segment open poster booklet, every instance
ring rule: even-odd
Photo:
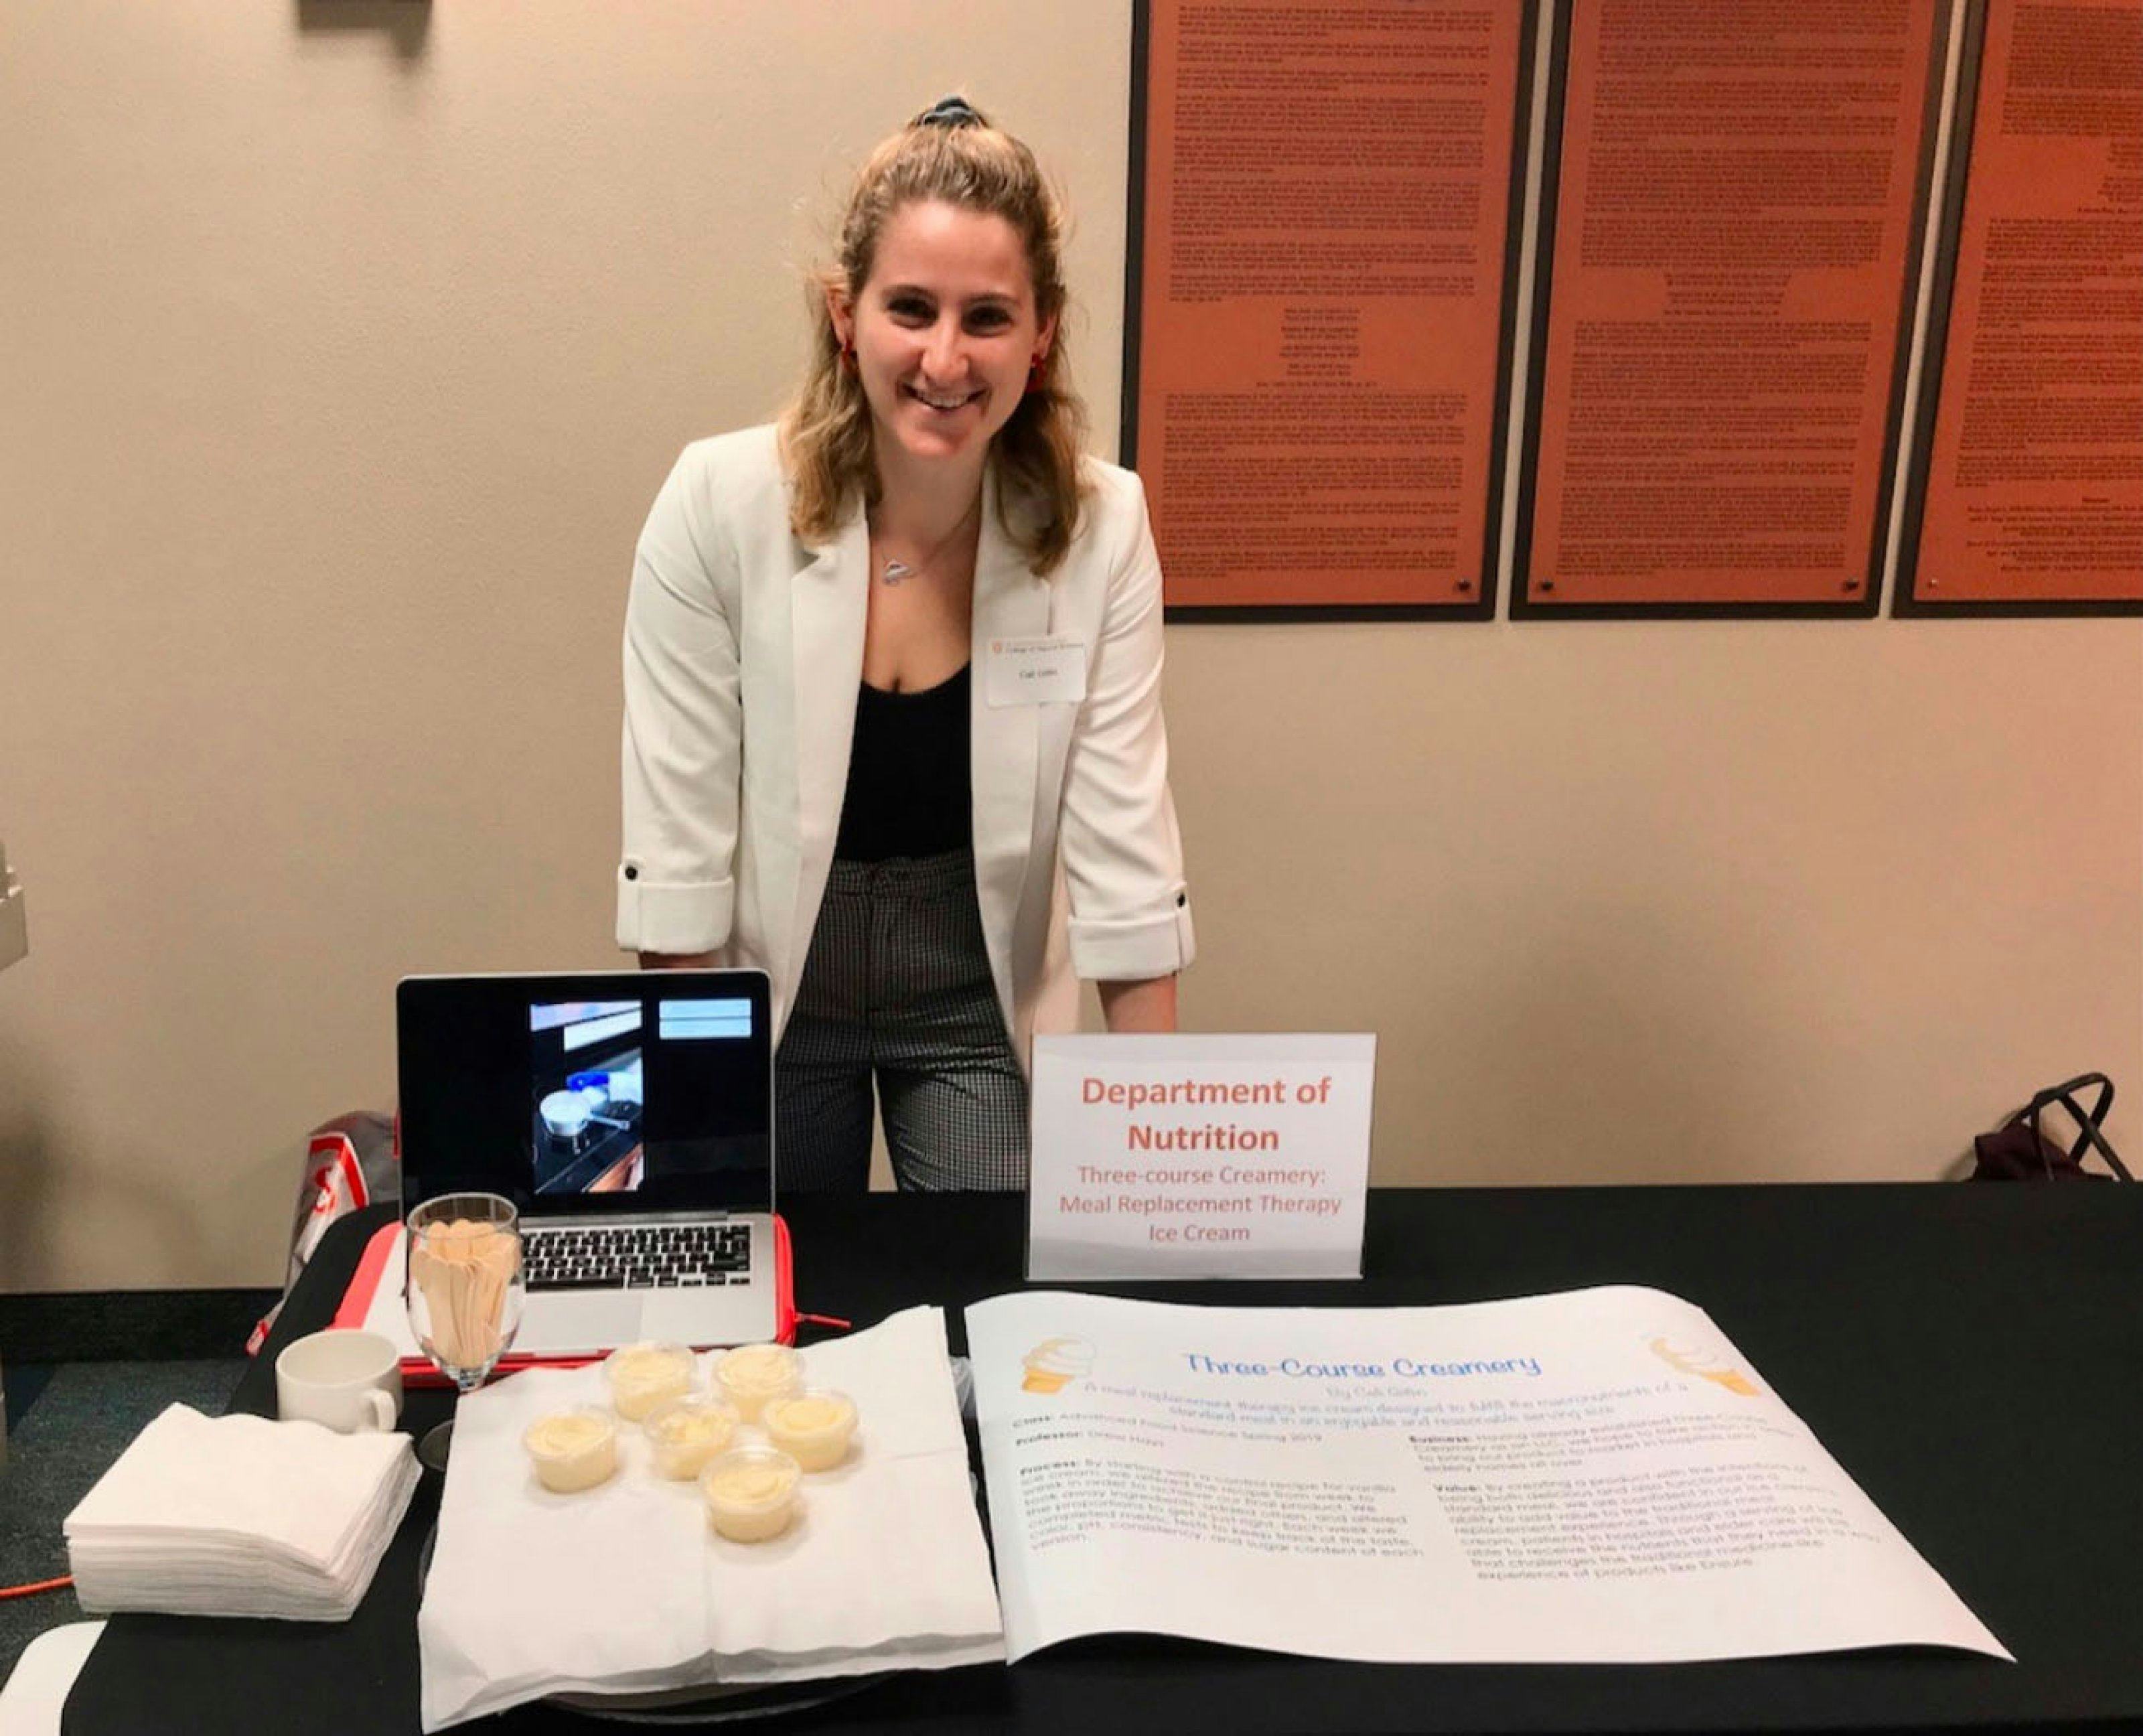
[[[1325,1657],[1394,1662],[1652,1663],[1922,1644],[2010,1656],[1698,1308],[1658,1290],[1614,1287],[1490,1303],[1392,1309],[1229,1309],[1041,1292],[996,1298],[966,1310],[1007,1653],[1012,1659],[1074,1635],[1136,1630]]]

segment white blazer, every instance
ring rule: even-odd
[[[637,545],[625,628],[622,825],[616,939],[622,948],[667,954],[711,953],[770,973],[777,1036],[794,1001],[833,858],[845,787],[863,658],[869,583],[867,530],[860,503],[829,546],[814,549],[794,539],[774,428],[762,426],[688,445],[656,497]],[[974,581],[971,655],[973,832],[980,914],[997,993],[1023,1067],[1049,939],[1052,887],[1060,859],[1068,899],[1072,968],[1089,980],[1145,980],[1181,971],[1195,952],[1159,699],[1163,639],[1161,574],[1137,476],[1090,458],[1091,491],[1067,556],[1047,579],[1033,575],[998,522],[992,477],[987,482]],[[992,705],[992,645],[1046,636],[1074,639],[1083,650],[1086,697],[1076,702]]]

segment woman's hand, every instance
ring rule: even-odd
[[[1097,988],[1107,1031],[1113,1034],[1173,1033],[1176,1027],[1176,977],[1172,975],[1142,981],[1098,982]]]

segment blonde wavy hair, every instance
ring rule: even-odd
[[[1058,319],[1040,374],[994,439],[999,523],[1037,574],[1047,575],[1061,562],[1076,532],[1082,504],[1079,467],[1086,425],[1085,407],[1067,383],[1060,208],[1028,147],[957,98],[948,98],[875,147],[858,173],[840,230],[837,261],[817,273],[808,294],[813,324],[810,359],[804,379],[779,421],[780,443],[789,482],[791,527],[800,542],[817,545],[831,539],[859,496],[867,509],[878,499],[871,413],[860,380],[848,369],[826,301],[829,289],[858,299],[869,279],[883,225],[898,210],[912,202],[933,200],[1002,217],[1022,239],[1040,320]]]

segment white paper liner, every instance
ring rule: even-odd
[[[908,1309],[868,1331],[804,1352],[808,1378],[849,1392],[860,1412],[858,1442],[843,1466],[804,1479],[804,1513],[787,1534],[766,1544],[734,1544],[712,1533],[696,1482],[661,1479],[638,1427],[621,1426],[617,1475],[592,1491],[555,1496],[537,1484],[520,1440],[526,1426],[549,1412],[604,1400],[601,1368],[527,1371],[473,1394],[459,1407],[435,1551],[418,1618],[424,1729],[429,1732],[554,1693],[639,1693],[703,1684],[764,1684],[910,1668],[946,1668],[1003,1657],[998,1605],[973,1493],[939,1309]],[[699,1358],[695,1390],[705,1391],[712,1356]]]

